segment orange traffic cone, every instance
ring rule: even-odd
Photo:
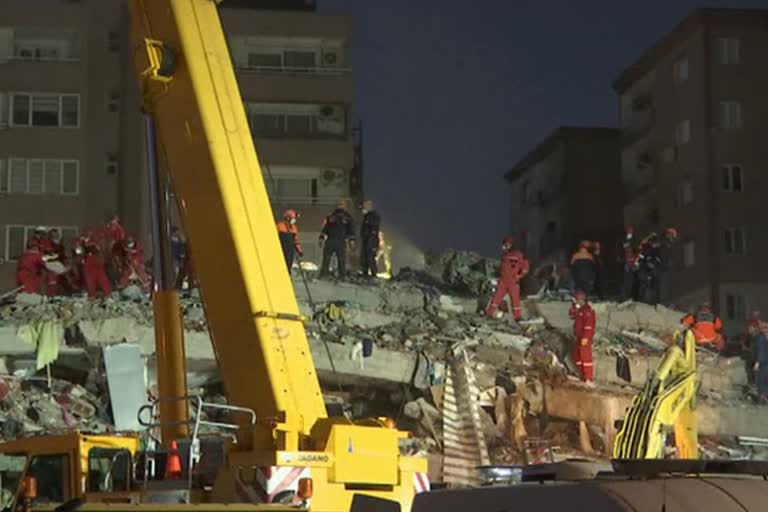
[[[180,455],[179,454],[177,441],[173,440],[171,444],[166,465],[166,472],[165,479],[169,480],[172,479],[182,479],[183,474]]]

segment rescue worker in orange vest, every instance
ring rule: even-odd
[[[721,352],[725,347],[725,340],[722,334],[723,323],[719,317],[713,313],[709,304],[704,304],[700,305],[695,313],[686,315],[681,321],[683,325],[693,330],[697,344],[712,347]]]
[[[572,255],[571,262],[571,272],[574,283],[574,287],[575,291],[582,291],[588,295],[593,292],[596,275],[596,266],[594,256],[590,251],[591,243],[588,241],[582,241],[579,245],[578,250]]]
[[[499,306],[506,296],[509,295],[512,303],[512,314],[515,321],[522,320],[522,311],[520,299],[520,280],[529,272],[530,266],[523,253],[515,248],[516,241],[514,237],[509,236],[504,239],[502,247],[503,251],[501,259],[501,269],[498,283],[495,294],[488,307],[486,313],[488,317],[494,317]]]
[[[299,215],[294,209],[289,209],[284,212],[283,219],[277,223],[277,228],[281,245],[289,272],[293,265],[294,260],[296,256],[303,257],[303,252],[299,237],[299,232],[297,224]]]
[[[45,264],[38,242],[32,237],[27,243],[25,252],[19,258],[17,263],[16,276],[17,286],[21,287],[24,293],[36,294],[40,292]]]
[[[576,340],[576,346],[574,354],[574,359],[577,366],[581,372],[583,380],[590,386],[594,385],[593,339],[595,334],[596,324],[596,315],[593,309],[588,302],[586,293],[583,291],[577,291],[574,298],[574,302],[569,312],[570,317],[574,320],[574,333]]]

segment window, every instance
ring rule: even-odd
[[[5,231],[5,257],[6,261],[13,261],[18,259],[24,251],[26,246],[27,240],[33,236],[36,225],[7,225]],[[48,226],[50,230],[54,228],[58,229],[62,236],[62,240],[66,241],[70,241],[78,236],[79,230],[77,227],[69,226]]]
[[[88,471],[87,480],[89,492],[130,492],[130,476],[132,460],[130,451],[124,449],[92,448],[88,453]]]
[[[685,120],[678,124],[675,131],[675,141],[678,146],[685,144],[690,140],[690,120]]]
[[[746,305],[746,297],[738,294],[726,294],[726,318],[729,320],[745,320],[747,308]]]
[[[720,103],[720,126],[724,129],[736,129],[742,127],[742,111],[740,102],[734,101],[724,101]]]
[[[311,202],[317,199],[318,183],[316,178],[292,177],[278,177],[267,180],[268,190],[273,201],[284,201],[304,203]]]
[[[121,96],[119,90],[114,90],[109,92],[107,96],[107,111],[114,113],[119,112],[120,108],[120,102]]]
[[[674,62],[673,69],[674,81],[676,85],[680,85],[685,82],[688,78],[689,68],[689,62],[687,57],[683,57]]]
[[[80,56],[80,43],[78,33],[71,30],[20,27],[13,30],[13,55],[15,59],[33,61],[78,61]]]
[[[59,94],[37,93],[32,94],[18,93],[11,93],[10,98],[10,122],[11,126],[70,127],[75,128],[79,126],[79,106],[80,98],[79,94]]]
[[[8,162],[6,175],[1,188],[11,194],[40,194],[63,195],[79,195],[79,161],[75,160],[45,159],[31,159],[11,158]]]
[[[678,156],[678,148],[674,146],[665,148],[662,153],[662,160],[666,163],[671,163],[676,161]]]
[[[307,51],[287,50],[284,54],[284,64],[286,68],[298,68],[300,69],[315,68],[317,64],[316,59],[316,52],[312,51]]]
[[[725,252],[729,255],[744,255],[746,251],[745,229],[741,228],[727,228],[724,233],[725,235]]]
[[[678,207],[683,207],[692,204],[694,199],[693,184],[691,179],[686,179],[678,185],[677,196],[677,203]]]
[[[717,45],[719,62],[724,65],[729,65],[738,64],[740,60],[740,42],[738,38],[726,37],[720,37]]]
[[[683,264],[684,268],[692,268],[695,264],[695,241],[687,241],[683,247]]]
[[[41,455],[33,456],[29,464],[28,474],[36,478],[38,486],[38,496],[34,503],[40,504],[45,503],[62,503],[69,500],[69,487],[68,483],[69,465],[69,457],[65,454],[59,455]]]
[[[116,30],[114,31],[109,31],[107,35],[107,46],[109,51],[114,53],[120,51],[120,32]]]
[[[743,173],[741,165],[725,165],[722,167],[723,173],[723,189],[726,191],[735,192],[739,192],[743,191]]]
[[[328,138],[346,136],[346,107],[339,105],[261,103],[251,103],[246,106],[249,116],[252,134],[256,137]]]
[[[108,153],[106,156],[106,166],[105,170],[108,175],[116,175],[119,171],[119,155],[116,153]]]

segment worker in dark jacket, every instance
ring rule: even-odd
[[[360,250],[362,275],[364,277],[376,277],[378,273],[376,258],[379,248],[380,243],[379,236],[381,224],[381,217],[373,208],[373,201],[367,200],[362,203],[363,218],[361,228],[361,252]]]
[[[354,220],[346,208],[348,204],[343,200],[338,203],[336,208],[324,220],[320,237],[320,244],[323,245],[323,255],[320,273],[320,277],[324,277],[328,275],[332,255],[336,257],[338,272],[338,278],[343,280],[346,276],[346,252],[347,244],[354,245]]]
[[[752,358],[755,362],[753,368],[755,375],[754,379],[758,393],[762,401],[768,400],[768,339],[764,331],[757,325],[750,325],[749,329],[752,336]]]
[[[625,233],[621,243],[621,260],[623,271],[623,279],[622,296],[623,300],[638,300],[639,296],[638,291],[637,260],[637,251],[635,239],[635,228],[632,224],[625,227]]]
[[[571,274],[573,279],[575,291],[582,291],[589,295],[593,293],[596,273],[596,267],[593,254],[590,251],[590,242],[586,241],[582,241],[579,246],[578,250],[572,255],[571,262]]]

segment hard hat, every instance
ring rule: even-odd
[[[633,225],[626,225],[625,228],[625,233],[634,233],[635,231],[635,226]]]
[[[347,207],[347,201],[346,199],[342,199],[337,201],[336,207],[340,209],[346,209]]]
[[[589,249],[591,245],[591,243],[590,241],[582,240],[579,245],[579,248],[582,248]]]
[[[284,218],[291,219],[297,219],[299,215],[298,214],[296,210],[292,209],[289,209],[284,212]]]
[[[513,236],[508,236],[504,238],[503,243],[504,246],[514,246],[516,242],[516,238]]]
[[[670,227],[666,229],[666,233],[672,237],[673,238],[677,238],[678,234],[677,229],[673,227]]]
[[[595,241],[591,242],[591,244],[594,249],[599,250],[601,247],[601,243],[598,241]]]
[[[44,233],[48,231],[48,230],[49,229],[44,226],[39,226],[35,228],[35,232],[38,233],[42,232]]]
[[[711,306],[708,302],[704,302],[699,306],[699,310],[704,311],[711,311]]]
[[[130,235],[126,238],[126,244],[129,248],[133,248],[136,244],[136,240],[135,240],[134,236]]]
[[[587,297],[585,292],[581,290],[577,290],[574,296],[577,301],[580,300],[586,300]]]

